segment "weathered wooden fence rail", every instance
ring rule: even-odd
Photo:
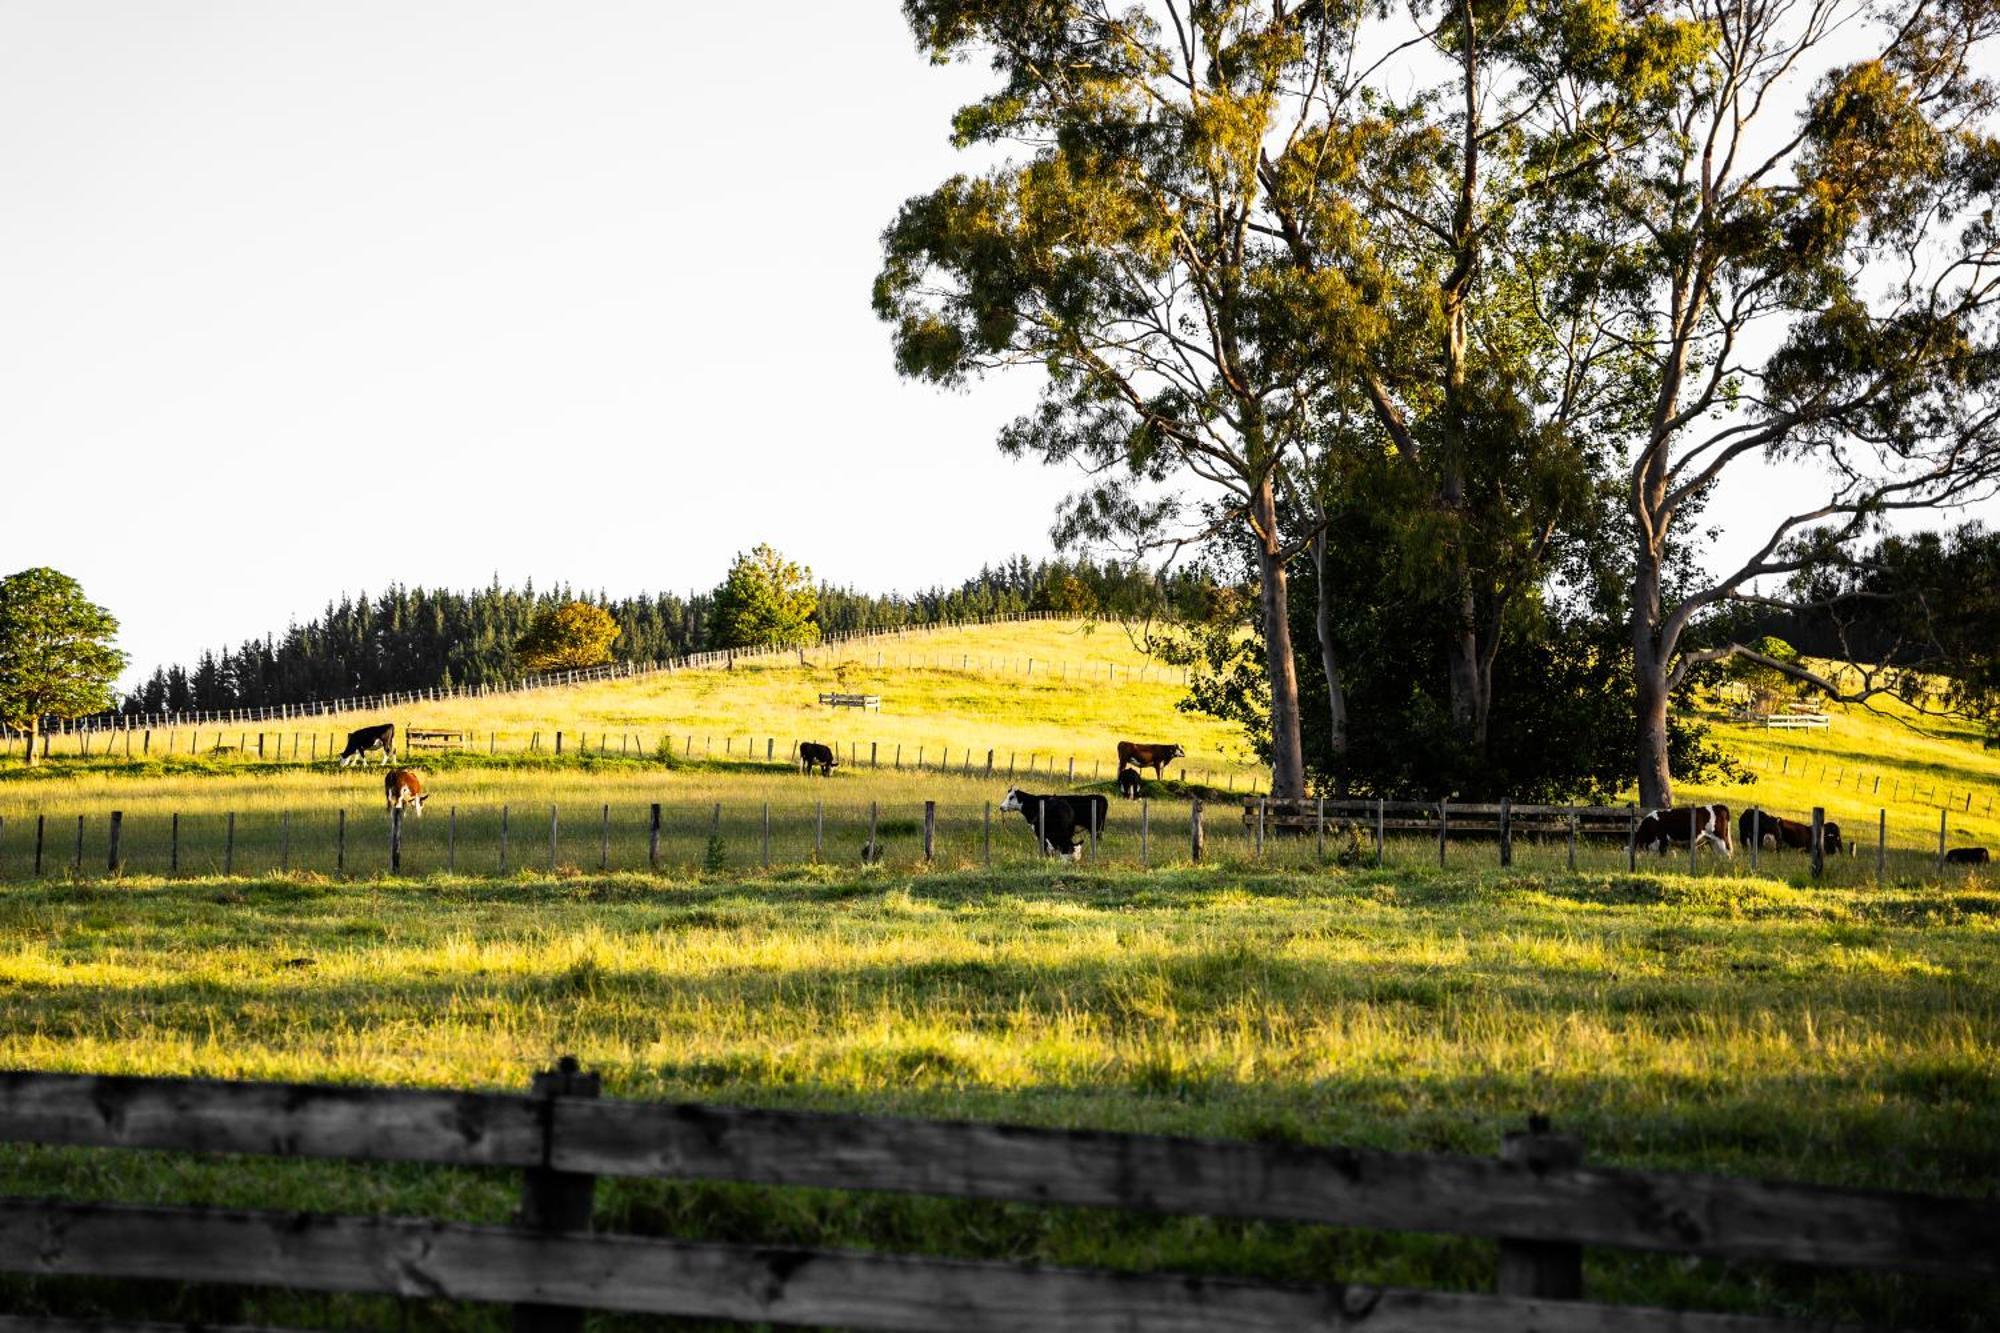
[[[525,1095],[0,1071],[0,1142],[512,1168],[524,1171],[522,1221],[511,1228],[416,1220],[0,1198],[0,1271],[31,1275],[171,1279],[516,1304],[518,1329],[575,1328],[578,1308],[890,1329],[1023,1330],[1382,1328],[1567,1330],[1654,1329],[1698,1333],[1802,1327],[1779,1320],[1599,1305],[1581,1300],[1581,1245],[1980,1279],[2000,1278],[2000,1202],[1584,1166],[1579,1145],[1538,1123],[1508,1140],[1499,1159],[599,1099],[596,1079],[567,1059]],[[597,1177],[718,1180],[1453,1234],[1498,1240],[1497,1294],[1269,1283],[1157,1273],[1111,1273],[925,1257],[701,1243],[591,1233],[590,1198]]]

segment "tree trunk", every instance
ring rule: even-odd
[[[1310,546],[1314,564],[1316,591],[1315,627],[1320,649],[1320,661],[1328,692],[1328,743],[1331,754],[1337,758],[1344,757],[1348,746],[1348,714],[1344,685],[1332,632],[1332,594],[1326,573],[1326,537],[1323,529]]]
[[[1657,559],[1642,545],[1632,588],[1631,626],[1636,694],[1637,783],[1639,804],[1646,808],[1665,808],[1672,804],[1672,782],[1667,742],[1668,656],[1661,644],[1659,569]]]
[[[1252,516],[1256,529],[1260,584],[1260,599],[1271,693],[1270,716],[1273,752],[1271,797],[1282,800],[1296,800],[1305,797],[1301,718],[1294,650],[1290,631],[1287,581],[1278,533],[1274,495],[1268,478],[1258,488],[1252,500]]]
[[[1455,617],[1447,642],[1449,699],[1453,722],[1461,738],[1479,753],[1483,753],[1486,739],[1487,708],[1476,619],[1476,602],[1461,555],[1454,557],[1454,578],[1457,583]]]

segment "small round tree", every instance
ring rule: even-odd
[[[715,592],[711,612],[711,637],[714,648],[736,648],[804,645],[819,642],[820,630],[814,619],[817,611],[817,594],[811,570],[788,561],[767,544],[760,544],[747,554],[739,554],[723,585]]]
[[[525,635],[516,643],[516,652],[524,665],[534,671],[571,670],[596,666],[610,660],[612,646],[622,632],[608,611],[589,602],[572,601],[539,612]]]
[[[77,581],[53,569],[38,566],[0,579],[0,723],[27,734],[26,762],[34,765],[41,720],[46,717],[73,718],[110,707],[112,682],[128,661],[126,654],[112,646],[118,622],[106,609],[89,601]]]

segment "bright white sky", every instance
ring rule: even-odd
[[[963,166],[946,141],[949,113],[987,87],[981,67],[932,68],[915,50],[894,0],[769,0],[757,6],[594,0],[590,3],[0,0],[0,445],[8,461],[0,572],[46,563],[70,573],[121,619],[135,674],[310,617],[341,592],[532,579],[624,593],[712,587],[735,552],[767,539],[833,581],[886,592],[958,581],[991,559],[1046,552],[1052,508],[1076,477],[999,456],[992,437],[1034,394],[1031,374],[957,395],[899,381],[868,299],[879,235],[901,201]],[[1723,524],[1758,518],[1790,498],[1780,482],[1749,476],[1710,511]]]

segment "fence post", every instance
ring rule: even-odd
[[[878,747],[879,743],[875,741],[871,741],[870,756],[870,769],[879,768]]]
[[[1875,878],[1878,888],[1883,881],[1885,876],[1886,846],[1886,808],[1878,808],[1878,841],[1876,863]]]
[[[1190,816],[1190,851],[1191,861],[1196,864],[1201,863],[1205,840],[1203,824],[1203,806],[1199,796],[1192,798]]]
[[[545,1165],[524,1169],[518,1224],[523,1229],[545,1233],[569,1233],[590,1231],[596,1177],[590,1174],[561,1171]],[[583,1073],[575,1056],[563,1056],[555,1068],[535,1074],[530,1095],[541,1102],[543,1162],[552,1160],[557,1126],[554,1101],[557,1097],[597,1098],[602,1084],[598,1073]],[[517,1333],[579,1333],[584,1326],[585,1310],[524,1303],[513,1307],[512,1329]]]
[[[1636,838],[1639,822],[1639,818],[1636,806],[1628,807],[1628,873],[1636,873]]]
[[[1438,852],[1440,869],[1445,867],[1447,858],[1448,821],[1448,802],[1441,800],[1438,804]]]
[[[813,860],[815,864],[819,863],[823,854],[824,810],[824,803],[822,799],[816,801],[813,852]]]
[[[233,873],[233,850],[235,838],[235,812],[231,811],[227,814],[224,866],[224,873],[226,877]]]
[[[879,863],[881,859],[881,851],[878,839],[878,804],[871,801],[869,816],[869,834],[864,856],[864,863]]]
[[[86,817],[80,813],[77,817],[73,856],[73,873],[80,874],[82,865]]]
[[[1325,799],[1323,795],[1317,797],[1316,810],[1316,859],[1323,862],[1325,855]]]
[[[1140,811],[1140,847],[1142,868],[1150,868],[1149,829],[1149,799],[1142,796]]]
[[[1940,808],[1937,861],[1936,866],[1937,872],[1941,877],[1944,868],[1947,842],[1948,810]]]
[[[402,835],[403,809],[399,804],[390,809],[390,871],[397,874],[400,870]]]
[[[38,814],[36,820],[36,830],[34,850],[34,877],[41,877],[43,870],[43,855],[46,815]]]
[[[992,803],[989,799],[984,805],[982,833],[982,860],[984,865],[990,868],[991,864],[991,837]]]
[[[509,816],[509,807],[503,803],[500,814],[499,847],[499,873],[505,874],[507,870],[508,858]]]
[[[1811,813],[1811,845],[1812,855],[1811,872],[1814,878],[1820,878],[1824,871],[1824,846],[1825,812],[1824,807],[1814,806]]]
[[[1499,804],[1499,863],[1503,868],[1512,866],[1511,821],[1511,807],[1510,800],[1503,796]]]
[[[1038,855],[1045,859],[1048,854],[1048,848],[1046,836],[1046,798],[1037,807],[1037,815]]]
[[[661,804],[656,802],[650,805],[648,852],[649,870],[657,872],[658,868],[661,821]]]
[[[1582,1247],[1572,1242],[1501,1239],[1496,1290],[1499,1295],[1557,1300],[1576,1300],[1582,1296]],[[1501,1154],[1504,1161],[1522,1165],[1538,1176],[1550,1171],[1570,1170],[1582,1165],[1582,1147],[1575,1139],[1551,1133],[1546,1117],[1531,1115],[1527,1132],[1511,1131],[1504,1136]]]
[[[1385,843],[1385,800],[1379,796],[1375,804],[1374,837],[1374,865],[1379,869],[1384,865]]]
[[[994,761],[995,751],[990,748],[986,755],[985,774],[986,777],[991,778],[994,772]]]
[[[1572,804],[1567,821],[1567,868],[1573,873],[1576,868],[1576,856],[1579,818]]]
[[[456,813],[456,808],[453,804],[448,811],[447,856],[447,875],[455,874]]]
[[[1761,824],[1762,812],[1760,808],[1753,806],[1750,813],[1752,834],[1750,851],[1751,865],[1753,872],[1759,869],[1762,834]]]
[[[927,799],[924,803],[923,832],[923,857],[926,863],[933,861],[935,844],[936,801]]]
[[[111,874],[116,875],[122,872],[122,865],[120,844],[122,828],[122,811],[113,810],[109,815],[107,871]]]

